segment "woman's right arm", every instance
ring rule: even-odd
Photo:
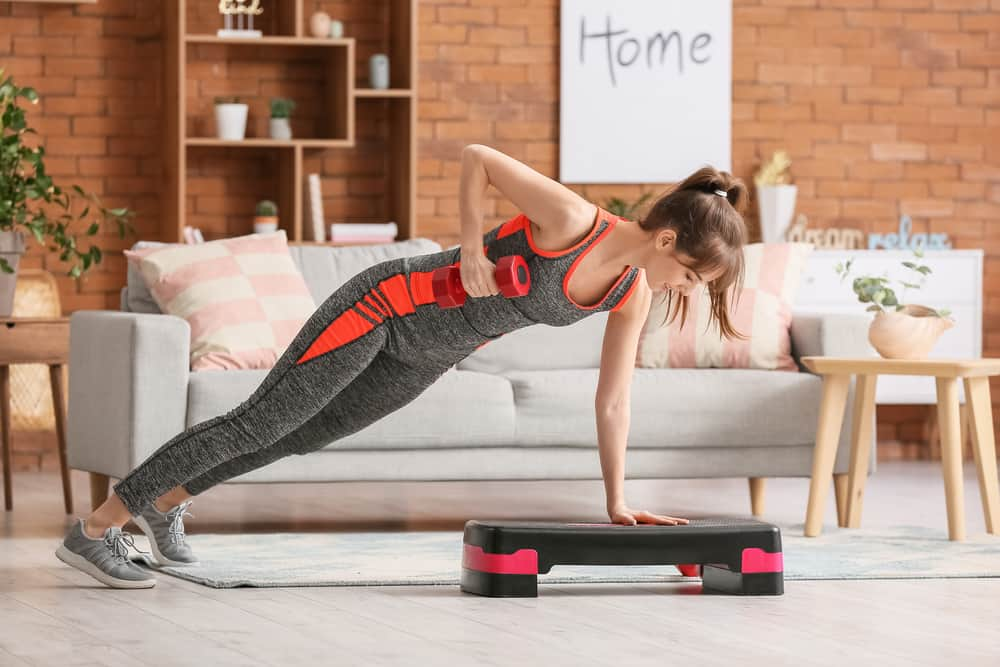
[[[461,272],[463,286],[471,297],[487,296],[499,293],[493,270],[493,265],[482,252],[483,203],[487,186],[491,184],[539,228],[557,236],[562,229],[588,228],[594,214],[593,205],[575,192],[504,153],[481,144],[469,144],[463,148],[459,189],[460,239],[462,263]]]

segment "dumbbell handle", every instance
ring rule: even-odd
[[[530,274],[525,259],[517,254],[500,258],[496,263],[495,277],[501,292],[505,297],[514,298],[527,294],[530,288]],[[435,300],[441,308],[462,307],[468,294],[462,285],[458,263],[434,270],[432,283]]]

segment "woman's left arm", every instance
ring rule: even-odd
[[[650,306],[651,292],[642,274],[636,279],[642,281],[628,302],[620,310],[609,313],[603,340],[599,379],[595,397],[599,454],[605,487],[607,512],[613,523],[635,524],[639,522],[669,524],[688,523],[685,519],[654,514],[650,512],[633,510],[626,503],[624,493],[625,454],[630,423],[630,391],[639,337]]]

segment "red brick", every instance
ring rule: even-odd
[[[884,143],[876,143],[872,145],[872,158],[876,160],[889,161],[901,161],[924,160],[927,158],[927,145],[918,143],[890,142]]]
[[[893,124],[845,124],[842,128],[842,138],[845,141],[862,142],[893,142],[897,137],[897,127]]]
[[[815,75],[816,83],[822,85],[826,84],[863,85],[871,82],[872,74],[872,68],[864,66],[817,66],[815,69]]]

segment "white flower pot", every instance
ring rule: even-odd
[[[227,104],[215,104],[215,111],[218,138],[226,140],[244,140],[248,111],[248,105],[244,103]]]
[[[288,118],[272,118],[270,120],[270,136],[274,139],[287,140],[292,138],[291,128]]]
[[[762,242],[767,243],[778,243],[783,242],[785,233],[789,226],[794,215],[797,190],[795,185],[782,184],[780,185],[766,185],[758,187],[758,203]]]

